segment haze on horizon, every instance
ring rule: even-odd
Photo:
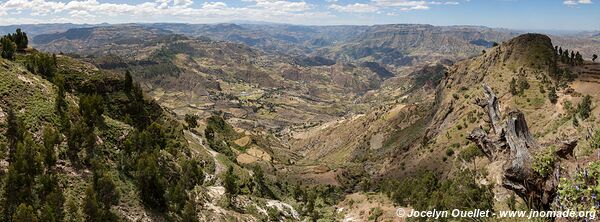
[[[107,23],[115,24],[126,23],[218,23],[236,21],[254,21],[308,25],[364,25],[402,23],[411,23],[441,25],[471,25],[524,30],[552,30],[591,31],[600,30],[600,12],[600,6],[593,0],[439,0],[432,1],[396,0],[211,0],[207,1],[189,0],[129,0],[125,1],[107,0],[1,0],[0,5],[0,25],[55,23],[86,23],[90,24]]]

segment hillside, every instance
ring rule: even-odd
[[[558,175],[562,178],[570,178],[579,173],[572,167],[593,164],[595,140],[591,135],[595,130],[597,110],[589,104],[597,104],[599,98],[589,93],[581,84],[592,76],[600,74],[593,71],[597,65],[586,62],[576,65],[565,63],[564,57],[558,55],[548,36],[526,33],[490,50],[481,56],[456,64],[440,84],[436,96],[436,111],[428,128],[423,146],[434,153],[439,153],[436,158],[450,159],[452,164],[483,171],[482,179],[496,185],[493,189],[497,208],[502,208],[502,203],[510,200],[512,191],[522,197],[525,202],[530,202],[529,208],[557,208],[556,201],[571,201],[578,196],[559,197],[556,193],[573,188],[565,185],[563,180],[548,175]],[[473,148],[479,148],[487,158],[472,157]],[[415,162],[417,168],[424,167],[421,163],[430,164],[435,161],[430,155],[430,160]],[[439,170],[447,168],[430,165],[424,166]],[[538,181],[531,184],[519,184],[524,181]],[[549,162],[546,166],[537,161],[548,161],[549,157]],[[536,183],[546,181],[546,186]],[[520,145],[522,140],[527,146]],[[519,187],[531,187],[524,190]],[[473,162],[470,168],[468,162]],[[513,132],[517,136],[511,137]]]
[[[71,40],[61,37],[42,47],[48,50],[69,53],[79,53],[94,56],[88,60],[103,68],[123,71],[128,68],[147,91],[164,106],[172,109],[179,114],[191,112],[204,116],[210,115],[210,110],[222,110],[236,117],[248,120],[249,127],[257,124],[268,129],[272,129],[293,124],[324,121],[362,108],[353,108],[352,101],[370,90],[375,90],[386,80],[396,75],[384,66],[376,63],[340,63],[316,57],[302,56],[295,57],[273,54],[243,45],[226,42],[189,38],[176,35],[158,33],[153,29],[137,27],[130,27],[111,28],[99,28],[91,30],[90,38]],[[149,38],[142,42],[127,42],[122,33],[129,33],[130,30],[138,30],[148,36],[157,36],[156,39]],[[113,43],[108,46],[98,39],[112,39]],[[74,50],[72,45],[80,45],[84,48]]]
[[[96,217],[110,220],[181,221],[194,218],[201,221],[332,221],[395,218],[390,209],[523,209],[575,209],[580,207],[597,208],[583,197],[597,192],[599,134],[598,115],[600,64],[588,61],[594,45],[586,41],[572,44],[541,34],[516,35],[482,27],[441,27],[425,25],[356,26],[354,32],[346,26],[242,25],[132,24],[74,29],[35,37],[36,47],[19,50],[15,59],[0,59],[0,129],[3,152],[1,164],[3,220],[34,214],[36,218],[85,219]],[[589,188],[585,193],[578,186]]]
[[[244,166],[223,150],[218,153],[213,149],[230,149],[240,152],[256,150],[255,146],[263,144],[258,138],[246,143],[236,142],[236,148],[222,148],[221,143],[233,145],[233,140],[243,137],[216,115],[201,123],[201,127],[211,131],[210,138],[187,126],[153,100],[146,97],[139,86],[127,74],[99,69],[90,63],[61,55],[54,56],[38,52],[31,54],[18,54],[15,62],[0,58],[1,131],[0,140],[3,145],[0,169],[2,180],[0,191],[2,220],[21,220],[17,218],[35,218],[43,221],[58,220],[158,221],[194,219],[201,220],[235,220],[253,221],[280,218],[296,219],[312,215],[312,211],[331,212],[330,203],[308,210],[297,208],[309,201],[329,201],[336,192],[323,189],[308,191],[298,184],[288,180],[283,188],[269,162],[283,160],[269,157],[267,164],[248,164]],[[29,61],[40,66],[29,66]]]

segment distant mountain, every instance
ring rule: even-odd
[[[109,24],[100,24],[96,25],[86,24],[82,24],[60,23],[54,24],[28,24],[18,25],[0,26],[0,35],[3,35],[14,32],[16,28],[21,28],[25,32],[31,37],[33,37],[41,34],[54,33],[64,32],[70,29],[79,28],[91,27],[104,26]]]

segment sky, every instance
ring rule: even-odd
[[[85,23],[89,24],[106,23],[152,23],[156,22],[191,23],[218,23],[236,21],[255,21],[310,25],[362,25],[404,23],[411,23],[441,25],[472,25],[525,30],[552,30],[589,31],[600,30],[600,0],[386,0],[128,0],[124,1],[108,0],[0,0],[0,25],[48,23]]]

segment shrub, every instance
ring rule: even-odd
[[[144,154],[137,160],[137,170],[135,174],[137,182],[138,187],[140,191],[142,201],[147,205],[156,209],[163,211],[166,209],[166,203],[164,195],[166,182],[162,176],[159,168],[158,161],[157,153],[153,152]]]
[[[205,130],[205,136],[209,145],[212,149],[229,157],[230,158],[234,158],[234,154],[229,146],[229,142],[237,137],[237,133],[233,129],[233,127],[226,123],[222,117],[216,115],[210,117],[207,122],[207,126]]]
[[[14,60],[15,58],[16,45],[9,37],[5,36],[0,39],[0,44],[2,47],[0,51],[0,54],[2,58],[10,60]]]
[[[557,194],[558,199],[557,204],[563,209],[575,210],[580,209],[587,209],[598,210],[597,199],[600,194],[600,185],[598,182],[600,178],[600,163],[595,161],[588,163],[588,166],[577,170],[571,178],[560,178],[557,191],[558,195]]]
[[[470,170],[458,171],[453,177],[440,181],[435,173],[428,171],[424,171],[410,177],[404,178],[398,181],[390,181],[381,188],[386,193],[397,203],[402,206],[410,206],[417,210],[446,209],[492,209],[493,205],[493,198],[492,185],[481,185],[477,183],[475,176],[475,172]]]
[[[590,117],[592,108],[592,103],[591,96],[587,95],[586,95],[580,104],[578,104],[577,111],[578,112],[580,117],[584,120]]]
[[[555,87],[551,87],[548,93],[548,97],[549,99],[552,104],[556,104],[558,99],[558,97],[556,93],[556,89]]]
[[[590,141],[590,147],[593,149],[600,149],[600,130],[596,130],[593,135]]]
[[[513,77],[511,81],[509,86],[510,88],[510,93],[513,95],[517,95],[518,93],[516,81],[517,80]]]
[[[23,203],[18,206],[18,207],[15,213],[14,213],[12,217],[12,221],[21,221],[36,222],[38,221],[35,213],[32,206]]]
[[[197,122],[199,118],[199,116],[190,114],[186,114],[185,117],[185,121],[188,125],[189,128],[196,128],[197,126]]]
[[[533,170],[537,173],[543,177],[547,177],[554,169],[555,164],[557,160],[557,157],[555,153],[555,148],[556,147],[552,146],[540,153],[535,156],[532,165]]]
[[[43,53],[36,53],[28,56],[25,64],[28,70],[33,73],[41,76],[44,78],[52,81],[57,71],[56,66],[55,60],[51,54]]]
[[[454,155],[454,150],[452,148],[448,148],[446,151],[446,155],[449,156],[449,157]]]
[[[102,115],[104,112],[104,106],[102,97],[97,94],[93,94],[91,95],[84,95],[80,96],[79,105],[79,111],[88,127],[93,128],[103,121]]]
[[[485,155],[483,153],[477,146],[473,145],[470,145],[465,148],[459,153],[459,159],[466,161],[471,161],[475,159],[476,157]]]

